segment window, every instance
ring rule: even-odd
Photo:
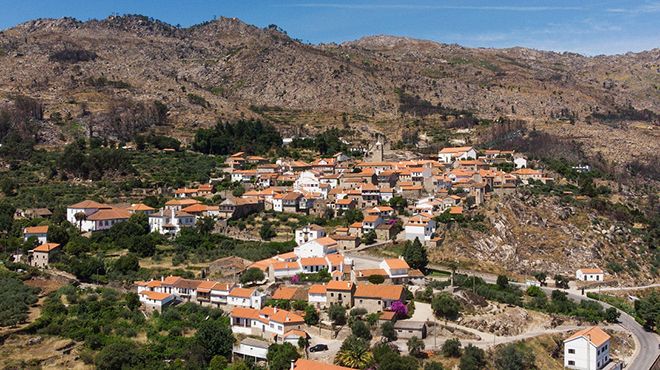
[[[568,349],[568,353],[570,354],[574,354],[575,352],[575,350],[573,349]]]
[[[571,361],[573,360],[569,361],[568,360],[568,365],[572,366],[575,365],[575,361]]]

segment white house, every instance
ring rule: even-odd
[[[299,246],[294,248],[294,253],[300,258],[320,257],[324,257],[328,254],[337,253],[337,241],[329,237],[324,236],[307,242]]]
[[[128,220],[132,214],[128,209],[118,208],[88,200],[86,200],[67,207],[67,221],[79,227],[81,231],[85,232],[94,231],[106,230],[113,226],[114,224]],[[84,216],[80,217],[76,218],[79,214]]]
[[[415,238],[419,238],[420,242],[423,242],[431,240],[435,231],[436,227],[436,222],[431,218],[421,215],[418,215],[411,217],[405,225],[405,236],[406,240],[414,240]]]
[[[381,262],[379,267],[385,271],[394,284],[408,279],[408,274],[410,267],[404,259],[400,257],[400,258],[385,259]]]
[[[441,149],[438,155],[438,161],[444,163],[451,163],[457,160],[476,159],[477,155],[476,150],[472,147],[450,147]]]
[[[268,349],[271,343],[253,338],[244,338],[238,345],[233,347],[233,352],[234,356],[235,356],[257,362],[260,361],[266,361],[267,359]]]
[[[43,244],[47,243],[48,226],[47,225],[43,226],[26,227],[23,231],[23,236],[25,242],[30,238],[33,237],[37,239],[38,244]]]
[[[314,193],[320,193],[320,180],[314,172],[310,171],[304,171],[300,173],[298,178],[293,185],[293,189],[296,191]]]
[[[144,290],[139,292],[140,301],[148,312],[156,311],[161,312],[164,307],[171,303],[175,301],[175,296],[171,294],[153,291],[148,290]]]
[[[231,324],[233,332],[251,335],[258,335],[272,337],[272,335],[284,336],[284,334],[293,329],[301,329],[305,323],[303,317],[292,312],[274,307],[266,307],[259,309],[240,307],[235,307],[230,314]]]
[[[514,158],[513,162],[515,166],[515,168],[519,169],[522,168],[526,168],[527,166],[527,159],[519,156],[519,157]]]
[[[232,289],[227,297],[227,304],[231,306],[249,308],[260,309],[265,302],[266,294],[262,292],[258,291],[254,288],[249,289],[245,288],[236,287]]]
[[[310,224],[305,226],[300,229],[295,229],[295,240],[297,245],[301,245],[313,240],[326,236],[325,230],[320,226],[314,224]]]
[[[170,210],[162,210],[156,213],[149,215],[149,224],[151,232],[157,232],[166,235],[177,235],[180,231],[182,227],[186,227],[195,226],[196,218],[195,216],[182,211],[176,211],[172,209]]]
[[[100,209],[110,209],[110,206],[93,201],[89,200],[84,200],[84,201],[71,205],[67,207],[67,221],[74,225],[78,225],[81,229],[81,230],[88,231],[89,227],[86,225],[86,221],[84,219],[96,212]],[[76,214],[84,214],[83,220],[79,221],[76,217]]]
[[[580,330],[564,341],[564,367],[571,369],[598,370],[602,369],[611,361],[610,356],[610,336],[597,326]]]
[[[325,285],[320,284],[316,284],[309,287],[308,293],[308,303],[318,308],[323,308],[327,306],[327,300],[326,289]]]
[[[593,281],[600,282],[604,281],[604,271],[599,268],[581,268],[576,271],[576,279],[579,281]]]

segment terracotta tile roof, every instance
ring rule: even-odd
[[[60,247],[60,245],[56,243],[45,243],[38,246],[33,249],[34,252],[49,252],[56,249]]]
[[[326,289],[329,290],[349,291],[353,289],[353,284],[349,282],[339,281],[331,281],[326,285]]]
[[[344,256],[340,254],[336,253],[332,254],[325,255],[328,262],[333,266],[339,266],[344,263]]]
[[[451,214],[462,214],[463,212],[463,207],[457,206],[451,206],[449,212]]]
[[[577,271],[581,271],[584,274],[603,274],[604,272],[602,269],[598,268],[582,268]]]
[[[528,168],[522,168],[515,171],[511,172],[512,174],[517,175],[542,175],[542,172],[540,171]]]
[[[198,292],[206,293],[211,291],[213,287],[217,284],[215,281],[202,281],[198,284],[197,289]]]
[[[351,368],[330,364],[324,363],[319,361],[304,359],[301,358],[296,361],[294,365],[294,370],[352,370]]]
[[[248,298],[251,297],[255,290],[254,288],[250,289],[246,288],[235,287],[230,291],[229,296],[236,297],[244,298]]]
[[[590,342],[597,347],[599,347],[612,338],[608,334],[598,327],[596,326],[581,330],[575,333],[570,337],[564,341],[564,343],[580,337],[584,337]]]
[[[187,213],[199,213],[208,211],[208,206],[201,204],[193,204],[182,209],[181,211]]]
[[[326,294],[326,286],[324,285],[319,284],[315,284],[311,286],[308,291],[308,294]]]
[[[26,227],[23,231],[24,234],[45,234],[47,233],[49,228],[48,225],[43,225],[45,226],[40,226]]]
[[[155,287],[159,287],[163,284],[160,283],[162,282],[158,280],[152,280],[146,283],[146,287],[150,287],[151,288]]]
[[[145,290],[145,291],[140,292],[140,294],[150,299],[158,301],[162,301],[170,297],[171,295],[167,293],[163,293],[159,292]]]
[[[155,209],[146,205],[142,203],[137,203],[139,204],[132,204],[131,207],[129,207],[130,210],[137,211],[151,211],[155,210]]]
[[[288,331],[284,334],[284,338],[286,338],[290,336],[295,336],[307,338],[309,336],[305,331],[297,329],[293,329]]]
[[[377,215],[368,215],[364,217],[363,222],[372,222],[370,223],[376,222],[379,218],[379,216]]]
[[[131,214],[125,209],[111,208],[109,209],[100,209],[88,217],[87,216],[87,220],[93,221],[108,220],[122,219],[126,219],[130,218]]]
[[[273,293],[272,298],[275,299],[292,300],[294,297],[298,289],[294,287],[289,287],[284,286],[280,287]]]
[[[322,237],[314,240],[315,241],[319,244],[323,246],[329,246],[336,245],[337,243],[335,240],[329,237]]]
[[[325,258],[319,257],[311,257],[307,258],[301,258],[300,261],[302,266],[326,266],[327,262]]]
[[[350,228],[362,228],[362,222],[354,222],[354,223],[350,225]]]
[[[356,270],[356,274],[361,277],[367,277],[375,275],[384,276],[388,276],[387,272],[382,269],[376,268],[374,269],[368,269]]]
[[[472,149],[472,147],[449,147],[445,148],[440,149],[440,153],[461,153],[466,152]]]
[[[84,200],[84,201],[68,206],[68,208],[77,209],[95,209],[110,208],[110,206],[90,200]]]
[[[162,285],[172,285],[176,284],[180,279],[181,281],[181,277],[177,276],[169,276],[165,278],[164,278],[162,282]]]
[[[289,323],[303,323],[305,319],[301,316],[292,312],[280,309],[276,309],[278,310],[272,314],[269,318],[272,322],[273,321],[284,324]]]
[[[272,268],[275,270],[296,270],[300,269],[300,267],[297,262],[276,262],[272,264]]]
[[[391,259],[386,259],[384,260],[386,264],[391,268],[389,269],[408,269],[410,268],[406,261],[402,259],[397,258],[393,258]]]
[[[258,320],[259,318],[259,311],[255,309],[242,307],[234,307],[230,313],[230,317],[240,318],[253,319]]]
[[[396,314],[395,312],[391,311],[384,311],[380,313],[379,320],[391,321],[395,318]]]
[[[404,290],[403,286],[399,285],[375,285],[359,284],[356,288],[354,295],[357,299],[358,297],[367,298],[379,298],[391,300],[397,300],[402,298],[404,294]]]

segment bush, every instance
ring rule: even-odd
[[[340,304],[333,304],[328,308],[328,313],[330,320],[332,320],[334,324],[338,325],[342,325],[345,324],[346,320],[346,309]]]
[[[450,320],[455,320],[458,316],[460,312],[460,304],[454,298],[451,294],[446,292],[442,292],[434,296],[431,303],[432,308],[435,314]]]
[[[265,279],[265,275],[263,271],[261,269],[257,268],[250,268],[247,270],[241,275],[240,280],[241,284],[250,284],[255,283],[261,281]]]
[[[389,341],[393,341],[397,339],[397,335],[396,331],[392,322],[384,322],[381,326],[382,336],[386,338]]]
[[[499,370],[520,370],[533,369],[535,366],[535,356],[531,350],[523,345],[509,344],[502,347],[499,347],[495,353],[495,368]]]
[[[462,355],[460,360],[459,367],[460,370],[480,370],[486,368],[486,363],[485,352],[481,349],[470,344],[465,348],[463,355]]]
[[[461,356],[461,345],[462,347],[460,340],[456,338],[452,338],[445,341],[442,347],[442,352],[443,356],[448,357],[453,357],[457,358]]]
[[[359,320],[355,320],[351,326],[351,331],[354,336],[367,340],[371,340],[372,336],[369,329],[365,323],[363,321]]]
[[[209,108],[210,104],[204,97],[191,93],[190,92],[187,96],[189,103],[193,104],[194,105],[198,105],[204,108]]]
[[[380,275],[370,275],[368,278],[369,283],[376,285],[384,283],[385,279],[384,276]]]

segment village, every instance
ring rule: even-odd
[[[404,256],[385,258],[368,257],[355,252],[396,241],[403,242],[419,253],[436,246],[443,236],[437,219],[464,217],[494,195],[510,193],[519,187],[550,183],[556,180],[539,169],[529,168],[525,157],[512,151],[489,150],[479,151],[472,147],[451,147],[440,150],[436,158],[385,161],[382,144],[378,141],[364,160],[355,160],[342,153],[309,162],[265,158],[240,152],[226,159],[225,178],[243,190],[239,195],[224,193],[224,200],[214,206],[200,200],[213,198],[215,191],[213,182],[176,189],[162,209],[156,209],[143,204],[104,204],[89,200],[68,205],[65,218],[85,235],[109,229],[115,224],[127,221],[135,214],[145,214],[151,232],[175,238],[184,228],[195,227],[202,220],[212,220],[214,232],[228,232],[231,223],[259,213],[297,214],[331,218],[351,217],[351,224],[324,227],[311,223],[295,229],[293,251],[254,261],[229,256],[215,262],[215,279],[204,278],[210,272],[204,269],[198,279],[167,276],[147,281],[133,283],[145,313],[164,312],[170,307],[189,302],[224,310],[230,318],[231,330],[240,340],[233,351],[235,357],[266,363],[270,343],[304,344],[310,360],[301,359],[291,366],[296,369],[319,368],[321,362],[331,362],[349,331],[346,316],[369,320],[379,326],[388,323],[401,350],[411,338],[423,341],[427,348],[437,348],[437,336],[448,338],[446,326],[437,325],[436,312],[428,303],[415,302],[416,295],[430,288],[429,282],[434,280],[425,266],[411,266]],[[579,369],[618,369],[623,363],[611,360],[610,336],[599,327],[566,327],[557,332],[575,333],[564,340],[564,366]],[[32,266],[48,269],[50,260],[61,246],[48,240],[48,226],[25,227],[24,240],[36,240],[37,246],[28,252],[27,261]],[[605,281],[605,272],[597,266],[576,266],[575,280],[587,283]],[[487,332],[467,331],[463,338],[480,346],[488,346]],[[538,281],[521,281],[520,286],[548,288],[544,277]],[[519,337],[492,334],[495,342],[504,343]],[[454,271],[443,279],[451,281],[443,291],[454,292]],[[345,367],[324,364],[325,368],[341,369]],[[467,329],[458,325],[451,331]]]

